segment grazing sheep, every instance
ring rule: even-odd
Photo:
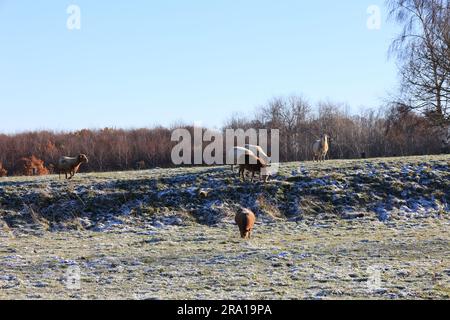
[[[61,157],[58,162],[56,166],[57,172],[59,173],[59,177],[61,177],[61,173],[65,173],[65,178],[70,180],[78,171],[82,163],[88,163],[88,159],[85,154],[81,154],[77,157]],[[67,177],[69,173],[70,177]]]
[[[241,238],[246,239],[250,239],[251,237],[251,233],[253,229],[256,219],[256,218],[253,212],[247,209],[243,209],[237,213],[235,217],[235,221],[239,228],[240,232]]]
[[[244,157],[246,155],[250,155],[256,157],[256,155],[251,151],[243,147],[233,147],[233,148],[229,150],[227,158],[227,164],[230,164],[230,160],[231,162],[231,170],[234,171],[234,165],[236,165],[243,164],[245,160]]]
[[[262,147],[254,145],[247,144],[246,143],[245,148],[251,151],[259,158],[263,160],[266,164],[270,164],[271,162],[271,158],[267,156],[267,155],[263,149]]]
[[[244,156],[245,160],[245,163],[239,165],[239,176],[242,176],[242,178],[245,182],[245,170],[252,172],[252,178],[251,180],[253,183],[255,172],[259,173],[261,180],[261,172],[262,170],[266,170],[267,166],[267,164],[261,159],[253,155],[246,155]],[[263,178],[264,182],[267,182],[268,176],[266,172],[263,174]]]
[[[313,161],[317,161],[317,162],[321,161],[325,161],[326,156],[329,150],[329,142],[328,144],[329,138],[327,134],[321,136],[321,139],[316,141],[313,146],[313,155],[314,153]]]

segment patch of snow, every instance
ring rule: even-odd
[[[390,217],[390,213],[384,208],[385,207],[379,206],[374,209],[374,210],[377,214],[378,215],[378,219],[382,222],[388,221]]]

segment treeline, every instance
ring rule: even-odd
[[[227,127],[234,128],[263,128],[280,130],[280,161],[312,160],[312,144],[323,134],[328,134],[331,139],[331,146],[329,157],[333,159],[349,159],[365,157],[383,157],[417,155],[438,154],[449,151],[442,143],[442,128],[434,125],[427,117],[402,106],[395,105],[385,109],[381,108],[377,110],[370,109],[362,111],[357,115],[351,114],[346,105],[328,102],[320,103],[314,108],[302,97],[292,96],[287,98],[283,97],[275,98],[266,105],[259,108],[255,115],[251,118],[235,116],[228,121]]]
[[[126,130],[105,128],[100,130],[84,130],[73,132],[53,132],[49,131],[29,132],[12,135],[0,135],[0,173],[11,175],[29,175],[29,171],[24,163],[31,164],[25,160],[42,160],[46,168],[50,173],[54,172],[54,167],[61,156],[76,156],[81,153],[88,155],[89,163],[83,166],[82,171],[114,171],[138,169],[169,165],[171,161],[171,129],[159,127],[149,129]],[[45,174],[45,171],[40,171],[32,165],[35,174]]]
[[[324,132],[331,137],[331,147],[329,157],[333,159],[349,159],[353,158],[437,154],[448,151],[444,149],[440,137],[441,132],[431,125],[427,118],[406,108],[396,107],[384,111],[366,110],[357,115],[350,114],[345,106],[332,103],[321,103],[314,108],[300,96],[275,98],[263,106],[250,118],[233,116],[223,128],[244,129],[280,129],[280,161],[300,161],[312,159],[311,148],[313,143]],[[83,130],[75,132],[53,132],[49,131],[29,132],[12,135],[0,135],[0,176],[11,175],[40,175],[54,172],[54,167],[60,156],[66,155],[75,156],[84,152],[89,158],[89,163],[82,168],[83,171],[120,171],[172,166],[171,151],[176,142],[170,141],[173,128],[155,127],[155,128],[127,130],[106,128],[101,130]],[[192,132],[194,128],[184,126]]]

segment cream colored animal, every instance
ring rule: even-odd
[[[329,150],[329,138],[327,134],[321,136],[321,139],[316,141],[313,146],[313,157],[314,155],[313,161],[317,161],[317,162],[321,161],[325,161],[325,158]]]
[[[247,144],[246,143],[245,148],[251,151],[260,159],[262,159],[268,166],[271,162],[271,159],[265,152],[262,147],[255,145]]]
[[[228,151],[227,159],[227,164],[231,164],[231,168],[233,172],[234,170],[234,165],[238,165],[246,163],[245,162],[245,157],[246,155],[251,156],[257,158],[255,154],[251,151],[243,147],[234,147]]]
[[[86,155],[82,154],[81,154],[77,157],[62,157],[60,158],[56,167],[57,173],[58,171],[60,178],[62,173],[66,174],[65,175],[65,178],[70,180],[78,171],[82,163],[88,163],[88,159]]]

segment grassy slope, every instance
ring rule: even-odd
[[[149,171],[80,175],[70,182],[60,181],[54,177],[0,179],[0,298],[308,298],[450,298],[450,252],[449,248],[450,156],[438,156],[356,161],[334,161],[323,164],[301,163],[283,164],[279,175],[267,185],[240,183],[227,168],[158,169]],[[231,220],[238,205],[250,207],[259,215],[253,241],[244,242],[237,238],[237,231]],[[68,290],[65,285],[65,270],[76,262],[82,270],[82,290]],[[380,290],[370,291],[367,286],[368,268],[375,266],[381,271],[382,284]]]

